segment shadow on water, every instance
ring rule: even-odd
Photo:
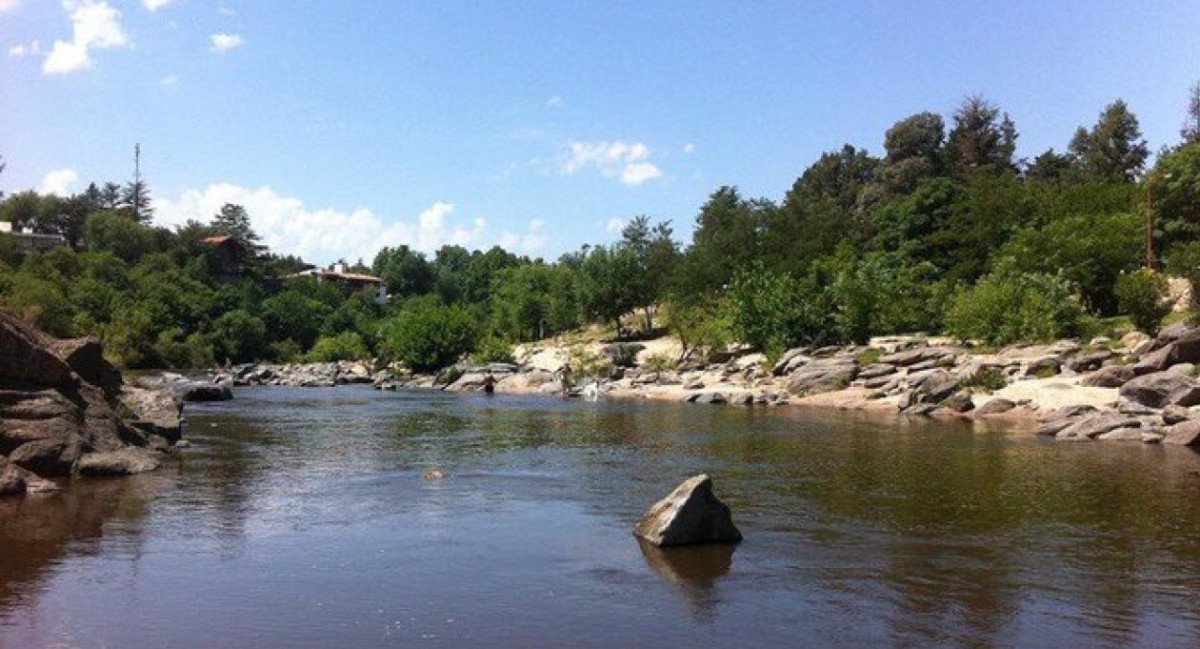
[[[737,544],[721,544],[667,548],[660,548],[638,537],[638,543],[646,565],[680,592],[686,601],[692,614],[697,621],[711,621],[715,616],[715,608],[718,601],[716,586],[718,579],[728,574],[733,564],[733,555]]]

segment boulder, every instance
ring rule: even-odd
[[[1116,354],[1110,350],[1106,349],[1101,349],[1077,355],[1066,364],[1067,369],[1077,373],[1089,372],[1097,370],[1102,366],[1104,362],[1114,357]]]
[[[884,363],[873,363],[860,369],[857,376],[858,379],[873,379],[892,375],[897,372],[897,366]]]
[[[1137,377],[1124,384],[1119,391],[1120,396],[1140,404],[1154,408],[1162,408],[1171,404],[1185,406],[1200,404],[1200,383],[1189,377],[1167,372],[1157,372]]]
[[[1111,365],[1103,367],[1079,381],[1081,386],[1089,387],[1117,388],[1136,377],[1135,371],[1132,367],[1124,365]]]
[[[1142,423],[1139,419],[1117,413],[1100,414],[1084,418],[1079,421],[1075,422],[1060,430],[1055,435],[1056,440],[1079,441],[1094,439],[1102,434],[1119,429],[1128,428],[1140,428]]]
[[[965,391],[959,391],[954,393],[950,396],[943,400],[941,405],[955,412],[961,413],[970,411],[975,407],[970,393]]]
[[[716,405],[728,403],[728,398],[723,392],[702,392],[689,396],[688,401],[695,403]]]
[[[11,316],[0,311],[0,456],[8,456],[6,461],[39,476],[69,475],[77,460],[89,453],[114,451],[131,446],[147,447],[152,442],[147,433],[132,426],[118,412],[115,388],[121,385],[116,370],[104,360],[99,344],[91,340],[62,341],[51,338]]]
[[[1154,434],[1136,427],[1127,427],[1115,429],[1098,435],[1094,438],[1101,441],[1123,441],[1146,442],[1149,435]]]
[[[1025,368],[1024,375],[1038,377],[1052,376],[1060,373],[1062,364],[1061,360],[1055,356],[1046,356],[1031,360]]]
[[[1192,446],[1200,446],[1200,420],[1188,420],[1171,426],[1167,429],[1166,434],[1162,441],[1165,444]]]
[[[783,376],[791,373],[801,366],[807,363],[811,360],[806,354],[809,348],[800,347],[791,349],[785,352],[775,364],[772,368],[772,374],[776,376]]]
[[[152,471],[158,468],[160,464],[159,458],[154,452],[140,448],[126,448],[114,451],[86,454],[79,459],[76,465],[76,469],[80,475],[89,476],[99,476],[128,475]]]
[[[1165,371],[1172,364],[1173,344],[1167,346],[1156,350],[1142,356],[1137,362],[1130,366],[1134,374],[1140,376],[1146,374]]]
[[[119,395],[119,402],[132,416],[130,424],[141,431],[160,436],[169,441],[177,441],[182,435],[182,417],[183,399],[172,391],[151,389],[128,385],[123,387]]]
[[[200,384],[193,384],[184,388],[182,392],[182,400],[188,402],[209,402],[230,400],[234,397],[229,386],[222,384]]]
[[[960,381],[957,377],[948,371],[938,369],[921,376],[915,384],[910,380],[910,387],[918,393],[918,401],[934,403],[942,401],[955,392]]]
[[[662,547],[714,543],[735,543],[742,540],[742,535],[732,521],[730,509],[714,495],[710,476],[702,474],[688,479],[681,484],[670,494],[650,507],[634,528],[634,534],[656,546]]]
[[[795,371],[789,379],[788,388],[789,392],[798,396],[828,392],[844,389],[857,377],[857,363],[849,359],[822,359],[816,360]]]
[[[945,347],[919,347],[917,348],[886,355],[878,359],[879,363],[905,367],[938,360],[953,355],[953,350]]]
[[[993,398],[975,410],[975,415],[980,416],[1003,413],[1011,410],[1016,407],[1016,403],[1008,399],[1002,398]]]
[[[1162,410],[1161,417],[1164,424],[1169,426],[1193,419],[1197,417],[1196,413],[1185,407],[1173,404],[1167,406]]]

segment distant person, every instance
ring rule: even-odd
[[[562,365],[559,371],[562,397],[570,396],[571,386],[571,369],[569,363]]]
[[[483,379],[483,390],[486,394],[490,395],[494,394],[496,381],[490,369],[487,369]]]

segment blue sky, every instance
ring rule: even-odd
[[[848,142],[881,154],[884,131],[897,120],[922,109],[949,115],[965,94],[983,93],[1011,114],[1019,129],[1018,154],[1029,158],[1052,146],[1063,150],[1076,126],[1092,124],[1105,103],[1123,97],[1139,117],[1151,149],[1176,142],[1189,86],[1200,79],[1200,2],[649,2],[349,2],[221,0],[0,0],[0,153],[8,164],[0,190],[78,191],[87,181],[128,180],[134,142],[142,145],[144,170],[163,224],[209,218],[223,202],[242,202],[268,245],[318,261],[370,258],[379,247],[406,243],[430,251],[447,242],[482,248],[498,243],[520,252],[552,258],[585,243],[611,242],[619,222],[638,214],[672,220],[680,239],[688,240],[697,208],[718,185],[736,184],[748,195],[777,199],[820,153]]]

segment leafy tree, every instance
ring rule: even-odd
[[[30,190],[9,195],[0,205],[0,221],[10,222],[14,231],[19,231],[32,226],[37,220],[41,205],[41,197],[35,192]]]
[[[145,255],[156,250],[156,238],[151,228],[136,222],[118,212],[100,211],[88,215],[84,230],[84,241],[88,249],[96,251],[109,251],[128,263],[135,263]]]
[[[980,95],[972,95],[963,100],[954,116],[954,125],[949,134],[946,147],[948,159],[955,170],[962,176],[977,170],[1008,171],[1015,170],[1014,157],[1017,134],[1013,121],[994,104]]]
[[[217,353],[217,357],[234,363],[248,362],[265,356],[267,337],[266,325],[261,319],[242,309],[236,309],[220,315],[213,323],[212,331]]]
[[[370,354],[360,335],[353,331],[344,331],[332,336],[324,336],[318,339],[306,356],[306,360],[310,362],[327,362],[360,360],[368,358]]]
[[[1019,232],[997,254],[1002,259],[1010,259],[1022,270],[1047,274],[1061,272],[1063,277],[1078,286],[1083,302],[1091,311],[1110,316],[1117,312],[1117,301],[1113,291],[1120,273],[1135,270],[1141,262],[1144,224],[1140,216],[1128,212],[1096,216],[1073,216],[1050,222],[1041,228],[1028,228]]]
[[[1180,133],[1184,144],[1195,144],[1200,143],[1200,83],[1196,83],[1190,88],[1188,104],[1186,112],[1186,117]]]
[[[424,295],[433,288],[434,277],[433,270],[422,253],[411,249],[406,244],[395,248],[385,247],[377,254],[372,265],[374,272],[386,282],[390,294],[400,296]]]
[[[383,353],[404,363],[412,370],[422,372],[437,370],[452,364],[474,349],[479,334],[476,319],[468,309],[458,305],[444,305],[416,299],[412,304],[384,323],[384,332],[381,344]]]
[[[1124,101],[1118,99],[1105,108],[1096,124],[1090,131],[1080,127],[1071,142],[1070,149],[1086,177],[1095,180],[1118,183],[1131,182],[1141,172],[1149,154],[1149,149],[1142,135],[1136,116],[1130,112]]]
[[[1156,239],[1161,250],[1169,251],[1173,246],[1200,239],[1200,142],[1184,145],[1162,156],[1148,179],[1153,184]]]
[[[884,183],[895,193],[906,194],[916,188],[918,181],[939,175],[943,167],[943,146],[945,142],[945,125],[942,116],[928,112],[922,112],[898,121],[886,132],[884,145],[886,153],[880,168],[880,175]]]
[[[776,207],[768,201],[744,199],[736,187],[723,186],[711,195],[698,214],[691,247],[680,265],[679,279],[681,289],[687,295],[699,295],[728,285],[736,269],[744,267],[759,257],[759,232]]]
[[[1034,158],[1033,162],[1025,169],[1024,175],[1029,181],[1054,184],[1061,184],[1069,179],[1075,164],[1075,158],[1069,154],[1059,154],[1052,148]]]
[[[310,296],[312,287],[318,283],[305,277],[305,281],[297,280],[285,290],[264,300],[260,312],[271,340],[276,341],[291,339],[295,341],[304,349],[312,347],[320,335],[325,318],[333,311],[328,305]]]
[[[978,339],[994,344],[1004,344],[1022,341],[1049,341],[1077,334],[1082,322],[1083,310],[1072,290],[1069,282],[1060,276],[1019,271],[1017,265],[1007,261],[998,264],[997,269],[974,286],[961,289],[954,299],[946,317],[946,327],[949,332],[963,339]]]
[[[637,268],[633,283],[627,287],[636,306],[644,311],[647,331],[653,328],[653,307],[664,297],[668,287],[668,282],[675,269],[679,254],[669,222],[658,223],[652,227],[648,217],[641,215],[633,219],[622,231],[622,239],[617,246],[632,251],[637,263]]]
[[[135,221],[145,224],[152,220],[154,211],[151,205],[150,190],[143,180],[138,180],[127,183],[120,191],[120,196],[117,208],[132,217]]]
[[[1165,277],[1148,269],[1139,269],[1134,271],[1121,274],[1116,283],[1115,294],[1122,311],[1129,314],[1134,324],[1139,330],[1152,335],[1156,334],[1163,318],[1170,312],[1171,306],[1168,301],[1168,283]]]
[[[255,250],[260,238],[252,228],[249,215],[243,206],[229,203],[225,203],[221,208],[218,214],[214,216],[211,226],[212,230],[233,237],[246,247],[250,251]]]

